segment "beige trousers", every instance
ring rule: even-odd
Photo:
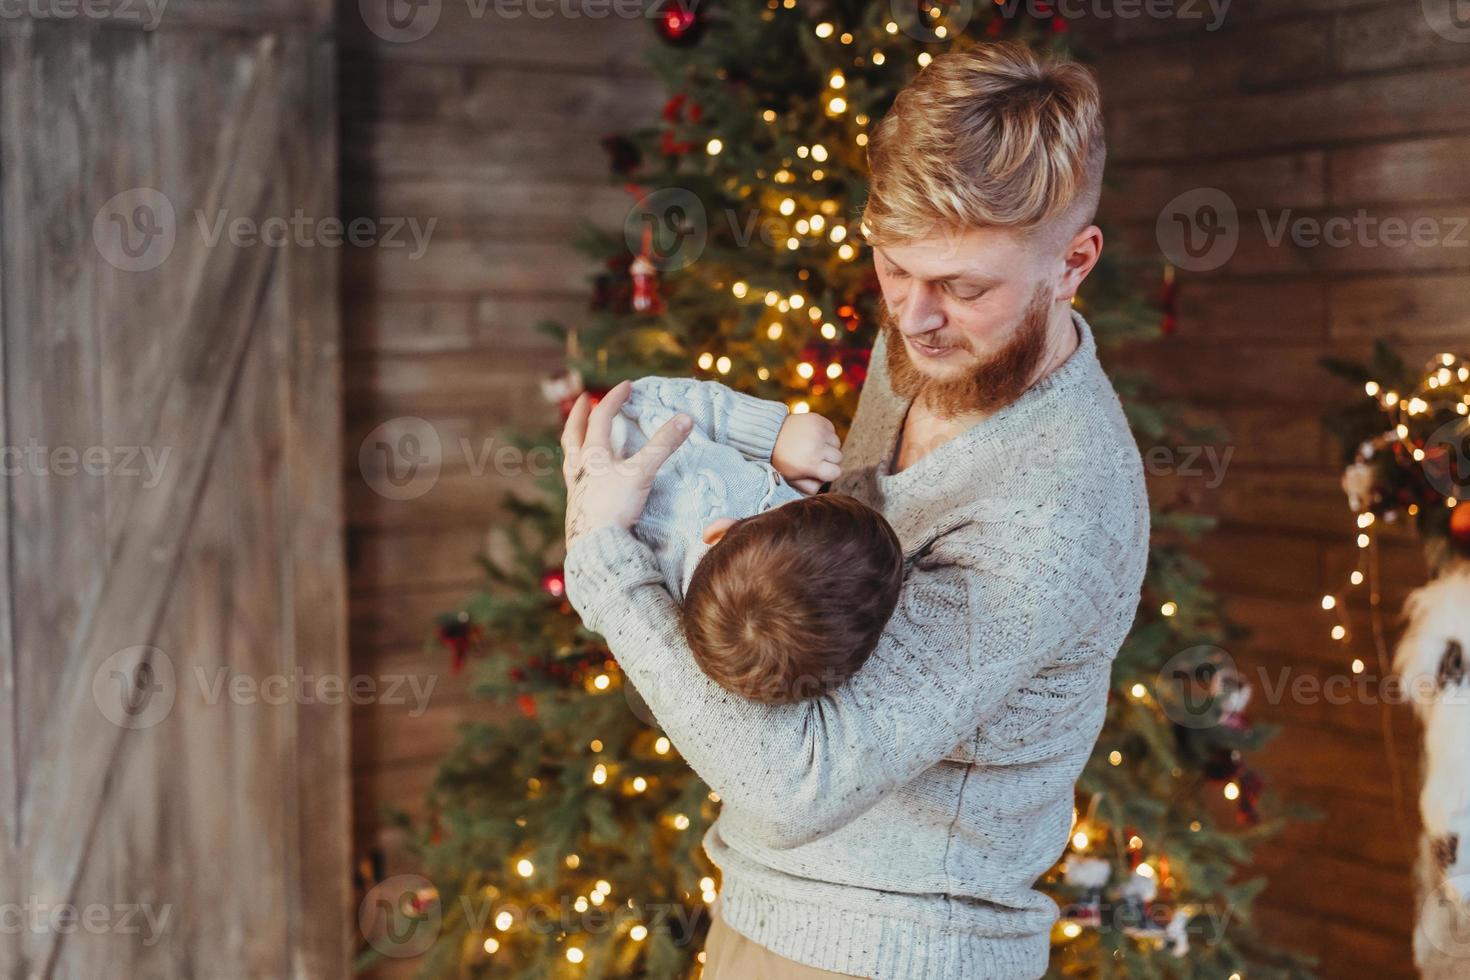
[[[835,978],[850,978],[850,975],[827,971],[790,960],[767,949],[729,927],[720,916],[717,905],[713,910],[712,920],[707,936],[705,951],[707,956],[701,980],[831,980]]]

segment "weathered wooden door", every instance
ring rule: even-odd
[[[8,5],[0,19],[0,384],[0,595],[0,976],[102,978],[340,977],[347,973],[350,934],[344,630],[340,528],[336,250],[318,232],[336,208],[333,43],[330,4],[316,0],[85,0]]]

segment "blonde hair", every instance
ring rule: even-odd
[[[871,185],[862,225],[871,244],[886,244],[923,239],[942,229],[987,226],[1034,228],[1062,215],[1076,218],[1073,232],[1090,223],[1096,212],[1106,154],[1100,96],[1094,75],[1086,67],[1068,60],[1043,60],[1023,43],[986,43],[935,58],[900,94],[871,137],[868,151]]]

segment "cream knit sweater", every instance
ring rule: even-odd
[[[754,704],[724,690],[699,672],[681,635],[677,608],[648,549],[622,528],[606,527],[577,538],[566,557],[567,594],[589,627],[600,632],[680,753],[724,802],[703,844],[722,874],[721,914],[732,928],[784,957],[830,971],[875,978],[1031,978],[1045,972],[1056,905],[1032,885],[1063,851],[1072,820],[1073,788],[1103,722],[1111,663],[1135,615],[1147,553],[1148,512],[1140,458],[1086,322],[1074,314],[1081,346],[1063,365],[1013,403],[894,475],[889,468],[907,405],[892,394],[879,341],[836,486],[884,512],[914,563],[895,613],[876,652],[846,684],[821,697],[790,705]]]

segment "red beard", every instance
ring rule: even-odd
[[[943,419],[970,413],[994,411],[1015,401],[1033,382],[1046,353],[1049,312],[1050,306],[1044,288],[1038,288],[1022,314],[1020,323],[1002,349],[958,378],[943,380],[930,379],[914,364],[895,320],[885,304],[880,304],[880,324],[886,339],[886,362],[892,387],[897,396],[910,400],[922,394],[929,410]],[[968,339],[960,335],[955,344],[973,355]]]

